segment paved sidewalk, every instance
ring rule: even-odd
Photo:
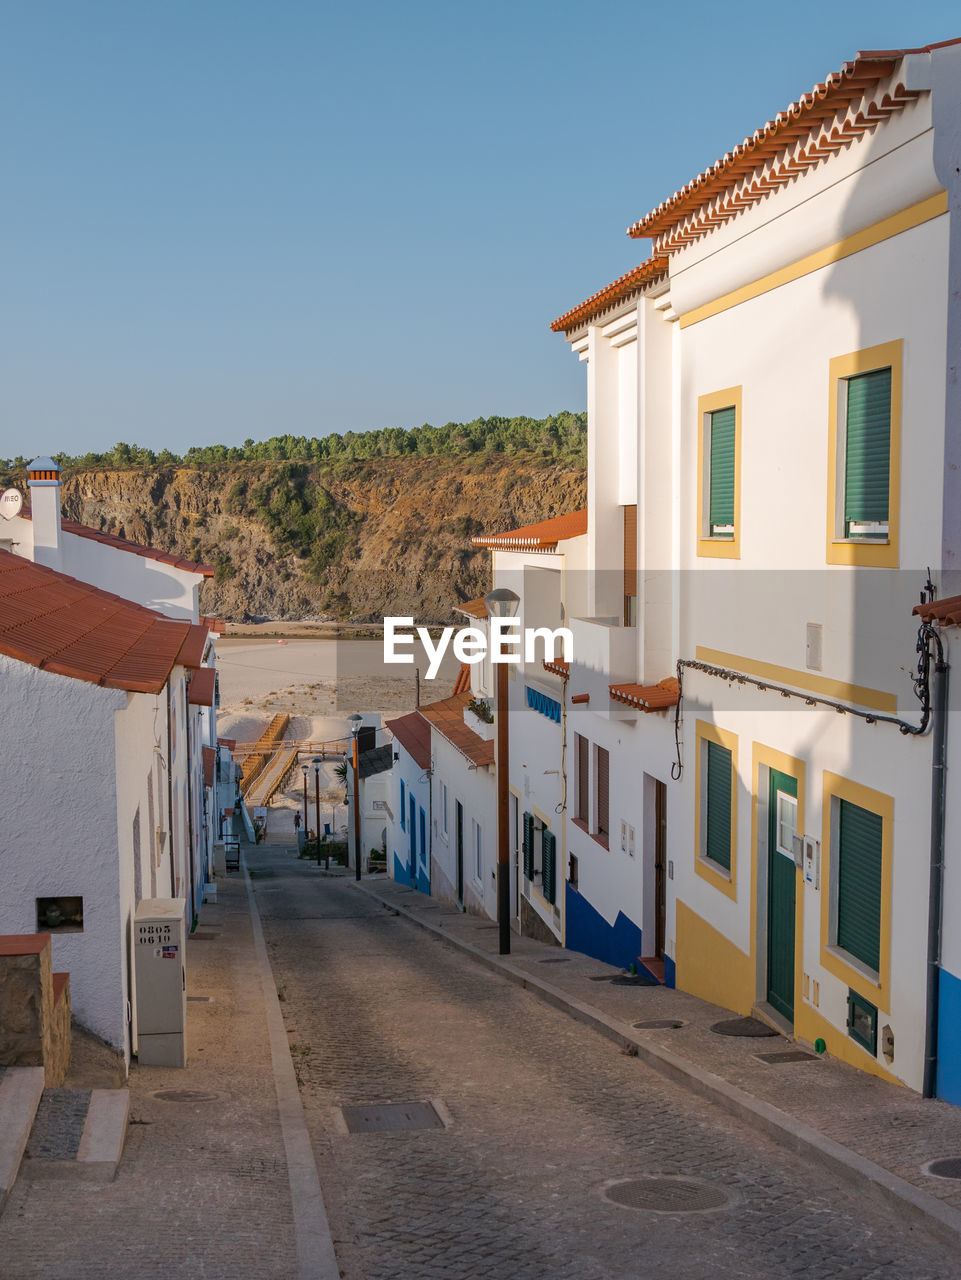
[[[313,1164],[309,1143],[297,1150],[297,1123],[303,1123],[278,1008],[275,1013],[292,1088],[285,1094],[275,1075],[271,1038],[272,977],[265,981],[243,873],[218,878],[218,903],[206,905],[187,951],[188,1066],[183,1070],[133,1066],[130,1075],[130,1127],[116,1179],[102,1187],[68,1176],[52,1181],[15,1183],[0,1221],[0,1275],[21,1280],[100,1280],[104,1275],[176,1278],[284,1280],[325,1275],[321,1250],[299,1229],[297,1195]],[[294,1172],[297,1196],[292,1200],[288,1163]]]
[[[961,1182],[928,1175],[922,1169],[928,1161],[961,1154],[961,1109],[937,1100],[924,1100],[910,1091],[865,1074],[828,1056],[774,1064],[762,1061],[757,1055],[789,1050],[792,1043],[782,1038],[748,1039],[723,1036],[709,1030],[714,1023],[735,1016],[683,992],[662,987],[612,984],[608,979],[623,972],[581,954],[513,935],[511,956],[498,956],[498,928],[489,920],[462,912],[383,877],[361,882],[364,891],[430,929],[543,998],[618,1041],[663,1072],[846,1176],[957,1242],[961,1235]],[[635,1023],[660,1020],[682,1022],[678,1028],[640,1029]]]

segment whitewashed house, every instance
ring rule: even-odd
[[[914,686],[919,619],[911,614],[931,570],[935,594],[950,596],[961,556],[961,390],[953,357],[961,341],[961,42],[859,55],[630,228],[654,243],[648,260],[554,322],[587,366],[589,426],[586,614],[574,619],[575,650],[567,688],[590,696],[566,742],[568,854],[576,860],[577,884],[565,883],[566,943],[618,963],[643,958],[653,975],[741,1013],[754,1011],[799,1038],[875,1074],[961,1101],[959,1045],[939,1056],[945,1019],[958,1023],[961,963],[949,947],[937,997],[937,921],[929,910],[930,846],[940,824],[931,786],[934,732]],[[956,902],[961,816],[946,806],[947,907]]]
[[[390,805],[387,842],[388,874],[396,881],[428,894],[431,890],[430,876],[431,788],[431,725],[415,711],[386,723],[393,736]]]
[[[565,769],[566,743],[577,722],[583,700],[572,704],[568,665],[559,648],[548,651],[544,637],[536,642],[530,657],[519,643],[516,662],[508,665],[510,812],[511,912],[517,932],[547,941],[564,942],[566,921],[565,869],[571,866],[565,815],[570,781]],[[539,628],[552,632],[586,610],[587,510],[582,510],[505,532],[475,537],[472,543],[492,550],[492,578],[495,587],[512,589],[520,598],[517,616],[519,636]],[[480,686],[496,706],[492,664],[488,661],[477,667]],[[491,839],[496,841],[496,806],[491,821]]]
[[[195,815],[188,763],[191,710],[203,673],[195,661],[207,631],[185,619],[176,620],[0,549],[0,715],[9,728],[5,767],[0,773],[0,934],[51,932],[54,967],[70,973],[73,1014],[79,1022],[107,1042],[126,1063],[137,1048],[136,1003],[133,982],[132,933],[136,904],[144,897],[185,897],[188,916],[199,908],[197,846],[189,836]]]

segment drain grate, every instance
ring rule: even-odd
[[[685,1025],[682,1021],[667,1019],[656,1019],[637,1022],[631,1025],[638,1029],[678,1029]]]
[[[923,1166],[921,1171],[929,1175],[952,1180],[961,1180],[961,1157],[949,1157],[934,1160]]]
[[[691,1179],[667,1177],[646,1177],[624,1181],[608,1187],[604,1192],[604,1197],[618,1206],[652,1212],[675,1213],[703,1212],[723,1207],[731,1203],[727,1193],[716,1187]]]
[[[188,995],[186,998],[188,1002],[211,1002],[211,996],[192,995]]]
[[[734,1037],[759,1038],[776,1037],[779,1033],[765,1023],[751,1017],[744,1017],[717,1022],[709,1028],[715,1034]]]
[[[544,964],[549,964],[566,963],[570,962],[571,957],[550,957],[539,960],[538,962]]]
[[[165,1102],[182,1103],[197,1103],[218,1100],[219,1094],[210,1091],[183,1089],[164,1089],[155,1092],[153,1096],[157,1099]]]
[[[755,1055],[760,1061],[773,1065],[819,1060],[815,1055],[799,1050],[784,1051]]]
[[[199,929],[188,935],[188,941],[212,940],[220,937],[220,931],[201,930]]]
[[[443,1128],[443,1122],[431,1103],[416,1102],[406,1103],[381,1104],[368,1106],[345,1106],[341,1108],[349,1133],[368,1133],[399,1132]]]

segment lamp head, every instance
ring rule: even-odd
[[[489,617],[499,617],[504,618],[516,616],[520,600],[518,594],[508,588],[495,588],[484,597],[484,603]]]
[[[309,767],[306,763],[301,766],[303,777],[306,779],[309,772]]]
[[[348,721],[351,727],[351,733],[355,736],[358,734],[359,730],[363,723],[363,717],[359,714],[355,712],[348,717]]]

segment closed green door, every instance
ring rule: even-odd
[[[771,768],[769,785],[768,860],[768,926],[767,1001],[783,1016],[793,1022],[795,981],[795,933],[796,865],[794,860],[793,839],[797,829],[797,779]]]

